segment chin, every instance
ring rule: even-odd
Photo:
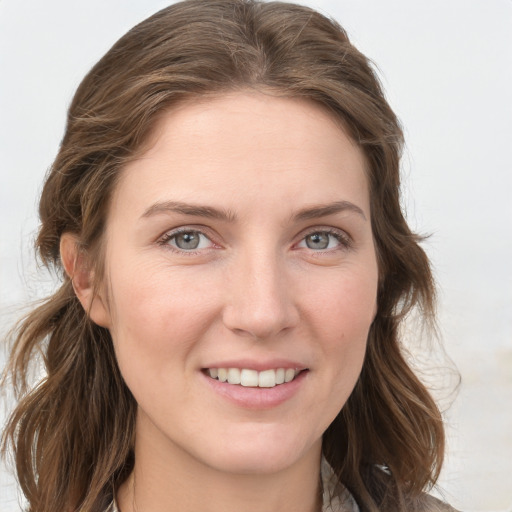
[[[257,434],[250,436],[241,436],[227,435],[223,444],[217,441],[215,449],[209,452],[210,465],[224,472],[243,474],[269,474],[281,472],[292,466],[310,452],[314,456],[318,450],[318,456],[321,450],[321,438],[312,443],[306,443],[298,436],[291,435],[286,429],[281,427],[277,432],[266,429],[261,425],[255,425],[260,430]]]
[[[260,452],[256,454],[253,450],[249,453],[246,451],[238,451],[223,455],[220,459],[216,459],[212,467],[222,472],[229,473],[251,475],[261,475],[278,473],[285,470],[294,464],[299,458],[298,454],[290,453]]]

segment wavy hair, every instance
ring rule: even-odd
[[[36,246],[43,264],[58,271],[63,281],[58,291],[22,320],[15,331],[8,369],[19,397],[3,435],[3,452],[13,451],[20,486],[28,501],[30,512],[67,511],[101,512],[117,487],[126,479],[134,465],[133,444],[136,404],[119,371],[109,331],[92,323],[76,297],[69,277],[63,272],[58,243],[63,233],[73,233],[79,240],[81,250],[94,265],[96,280],[101,281],[103,269],[102,242],[110,199],[125,165],[141,152],[159,116],[181,101],[204,95],[248,89],[318,102],[340,121],[366,157],[371,207],[371,222],[378,255],[379,272],[378,311],[370,330],[363,371],[348,401],[324,435],[323,452],[338,479],[351,491],[362,511],[413,511],[419,495],[436,482],[444,454],[444,430],[439,410],[425,387],[411,370],[403,356],[398,327],[413,307],[428,320],[434,317],[435,292],[429,262],[419,243],[421,239],[410,230],[401,211],[399,164],[404,139],[399,122],[387,102],[371,63],[351,44],[344,30],[335,22],[306,7],[286,3],[251,0],[187,0],[163,9],[126,33],[90,71],[79,86],[69,109],[64,139],[44,184],[39,209],[41,223]],[[45,369],[45,377],[33,387],[29,378],[30,364],[41,353]]]

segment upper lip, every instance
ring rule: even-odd
[[[291,368],[297,370],[303,370],[308,368],[307,365],[299,362],[286,359],[257,360],[240,359],[236,360],[215,361],[203,367],[203,369],[216,368],[230,368],[249,369],[259,371],[265,371],[265,370],[282,368],[286,369]]]

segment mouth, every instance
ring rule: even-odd
[[[291,382],[301,373],[307,371],[307,369],[285,368],[268,369],[261,371],[243,368],[207,368],[202,371],[212,379],[225,383],[238,386],[257,388],[272,388],[287,383]]]

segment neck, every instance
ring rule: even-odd
[[[320,472],[321,444],[317,443],[313,448],[288,466],[271,472],[239,473],[219,470],[203,463],[174,445],[166,446],[164,450],[155,443],[154,436],[142,439],[137,436],[134,469],[129,479],[120,487],[117,497],[120,512],[195,512],[199,510],[208,510],[208,512],[260,512],[317,512],[321,511]]]

